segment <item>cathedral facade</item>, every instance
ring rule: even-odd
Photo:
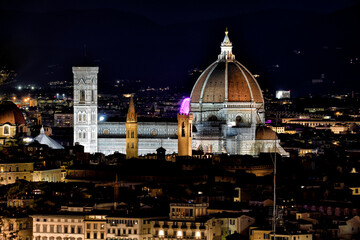
[[[179,153],[179,155],[191,155],[191,149],[200,149],[207,153],[222,153],[242,155],[246,154],[255,156],[262,152],[278,152],[283,155],[287,155],[280,145],[276,134],[264,125],[265,120],[264,101],[260,87],[253,75],[241,64],[235,60],[231,44],[226,30],[224,39],[221,45],[221,51],[217,60],[206,69],[198,79],[193,88],[187,108],[188,112],[179,114],[176,122],[138,122],[133,101],[131,98],[126,122],[98,122],[97,111],[97,77],[98,67],[73,67],[74,81],[74,142],[78,142],[85,147],[85,152],[101,152],[107,155],[115,152],[126,153],[134,157],[156,152],[159,147],[165,148],[168,153]]]

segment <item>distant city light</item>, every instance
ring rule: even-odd
[[[99,119],[99,121],[104,121],[105,119],[105,117],[104,116],[100,116]]]
[[[23,137],[23,141],[26,143],[30,143],[34,140],[32,138],[28,137],[24,138]]]
[[[180,114],[183,114],[188,115],[190,111],[190,99],[189,97],[184,99],[183,100],[181,103],[180,110]]]
[[[280,91],[276,91],[276,98],[278,99],[282,99],[286,98],[284,99],[288,98],[286,99],[290,98],[290,92],[292,91],[288,90],[289,91],[278,90]]]

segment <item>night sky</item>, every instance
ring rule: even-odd
[[[287,1],[125,1],[112,0],[102,1],[87,0],[81,1],[35,0],[29,1],[1,0],[0,5],[0,64],[14,70],[18,73],[16,84],[33,83],[44,86],[48,81],[65,80],[72,81],[71,66],[84,65],[84,45],[86,45],[87,64],[100,66],[99,83],[101,92],[111,91],[110,86],[117,80],[126,79],[131,81],[142,80],[145,86],[170,87],[184,87],[185,91],[190,91],[196,79],[188,74],[189,70],[196,68],[204,69],[217,59],[225,28],[229,28],[229,36],[234,46],[233,51],[238,61],[243,64],[254,74],[259,74],[259,83],[264,90],[291,89],[296,96],[310,92],[314,94],[327,92],[359,90],[360,68],[360,42],[360,1],[351,0]],[[321,86],[311,86],[311,79],[320,79],[323,75],[325,84]]]

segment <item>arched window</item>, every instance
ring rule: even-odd
[[[131,131],[131,138],[134,138],[134,131]]]
[[[78,134],[79,139],[83,138],[82,137],[82,135],[80,131]]]
[[[80,90],[80,102],[85,102],[85,90]]]
[[[82,121],[85,122],[86,120],[86,113],[83,113]]]
[[[83,137],[85,140],[86,136],[86,133],[84,131],[83,133]]]
[[[236,122],[236,126],[239,126],[243,121],[242,117],[241,116],[237,116],[235,120]]]
[[[9,135],[10,133],[10,127],[7,125],[5,125],[3,130],[3,134],[5,135]]]
[[[185,123],[183,121],[182,125],[182,129],[181,134],[182,137],[185,137]]]

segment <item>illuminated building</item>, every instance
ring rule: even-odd
[[[243,155],[247,154],[255,156],[263,152],[278,152],[285,156],[289,155],[280,146],[280,141],[271,129],[264,128],[264,101],[260,87],[252,74],[236,60],[232,50],[232,45],[226,32],[224,40],[221,44],[221,51],[217,61],[210,65],[199,77],[192,90],[190,98],[183,102],[178,117],[178,122],[164,122],[158,119],[148,122],[143,122],[135,120],[130,122],[115,122],[97,121],[97,77],[98,67],[73,67],[74,79],[74,141],[84,146],[86,152],[94,153],[98,151],[107,155],[116,152],[131,154],[130,157],[155,153],[156,149],[163,147],[169,153],[175,153],[179,151],[179,155],[191,156],[192,149],[202,150],[206,153],[223,153]],[[186,133],[185,138],[181,139],[182,135],[178,137],[178,133]],[[133,108],[134,104],[131,100],[129,109]],[[137,139],[135,135],[135,129],[137,129]],[[131,138],[132,130],[135,138]],[[181,114],[184,110],[188,114]],[[127,131],[130,130],[130,138]]]
[[[0,233],[1,239],[15,239],[28,240],[32,240],[32,219],[29,217],[18,217],[14,215],[10,217],[5,217],[5,216],[1,218]]]
[[[2,161],[0,165],[0,184],[3,185],[12,184],[21,179],[29,181],[31,181],[34,168],[34,163],[32,162],[22,162],[16,161],[6,162]]]
[[[151,220],[155,218],[143,217],[139,217],[133,216],[112,214],[106,217],[107,221],[107,239],[121,240],[125,238],[128,239],[138,240],[149,239],[152,237],[151,232]]]
[[[102,240],[106,239],[106,233],[107,235],[106,226],[106,215],[97,215],[93,214],[95,215],[86,215],[84,220],[85,232],[85,239],[88,240],[98,239]]]
[[[224,39],[221,45],[221,51],[217,60],[206,69],[198,79],[193,88],[191,94],[190,112],[193,114],[193,123],[195,127],[193,141],[193,148],[197,149],[201,149],[205,152],[209,152],[247,155],[257,155],[261,152],[278,152],[283,155],[288,155],[279,144],[276,134],[269,133],[271,130],[260,126],[264,125],[264,101],[260,87],[253,75],[241,64],[235,60],[235,56],[232,52],[232,44],[229,39],[228,34],[226,30]]]
[[[138,128],[137,115],[135,111],[135,107],[134,105],[133,98],[131,97],[127,116],[126,121],[126,158],[131,159],[129,158],[134,158],[138,157]]]
[[[290,92],[291,94],[290,90],[286,91],[282,90],[278,90],[277,92],[276,90],[276,98],[279,99],[289,99],[290,97]]]
[[[31,216],[33,220],[33,238],[31,239],[38,240],[84,240],[84,215],[80,213],[78,215],[74,214],[65,214],[50,215],[46,214],[36,214]]]
[[[179,114],[177,115],[178,123],[178,156],[192,156],[192,122],[193,116],[191,115]]]
[[[171,203],[170,206],[170,215],[169,219],[159,220],[152,221],[152,229],[151,229],[154,240],[158,240],[165,239],[163,240],[178,239],[190,239],[192,240],[199,239],[203,240],[208,239],[215,239],[219,238],[221,234],[220,221],[216,221],[210,222],[214,219],[208,216],[207,210],[208,204],[196,204],[190,203],[186,204],[178,203]]]
[[[63,149],[64,147],[48,136],[45,133],[44,127],[41,127],[40,134],[33,139],[37,141],[41,144],[47,145],[48,146],[53,149]]]
[[[73,127],[73,113],[55,113],[54,116],[54,126],[57,127]]]
[[[9,101],[1,101],[0,104],[0,144],[4,144],[7,141],[14,138],[17,134],[26,133],[27,131],[25,119],[23,115],[16,105],[13,102]]]
[[[98,152],[97,119],[98,119],[97,112],[97,104],[98,100],[97,87],[97,79],[98,67],[73,67],[74,81],[74,93],[73,97],[74,105],[74,142],[78,142],[82,144],[85,148],[85,152]]]
[[[34,162],[7,161],[9,162],[2,161],[0,165],[0,185],[6,185],[15,183],[18,180],[24,180],[36,182],[44,181],[49,182],[61,182],[61,168],[49,169],[42,169],[34,170]]]

